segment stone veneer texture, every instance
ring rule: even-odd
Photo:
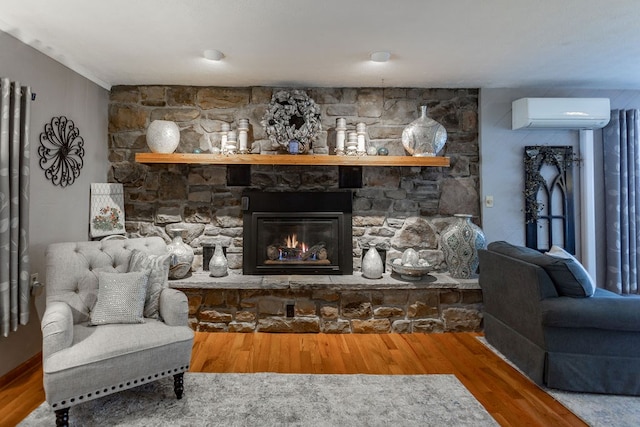
[[[207,150],[210,142],[217,143],[222,122],[229,122],[234,130],[240,117],[250,119],[249,145],[263,153],[276,153],[259,122],[274,91],[280,88],[254,87],[235,88],[221,87],[158,86],[116,86],[111,89],[109,112],[109,149],[111,166],[109,181],[124,184],[126,227],[131,236],[159,235],[169,242],[171,228],[186,227],[185,240],[196,251],[195,270],[201,269],[203,244],[219,243],[226,246],[230,269],[242,269],[242,213],[240,207],[241,192],[247,188],[269,191],[322,191],[338,189],[338,166],[251,166],[251,187],[227,186],[225,166],[215,165],[139,164],[134,161],[135,152],[149,152],[145,138],[146,129],[153,119],[174,120],[181,128],[181,140],[177,152],[192,152],[197,148]],[[415,248],[442,272],[446,269],[438,238],[440,231],[450,223],[453,213],[474,214],[479,225],[478,89],[364,88],[304,88],[322,110],[323,131],[313,148],[315,154],[334,154],[336,117],[345,117],[350,130],[359,122],[366,123],[371,145],[387,147],[391,155],[405,155],[400,136],[404,127],[419,116],[419,105],[427,105],[429,116],[444,125],[448,133],[447,143],[440,155],[450,157],[451,167],[363,167],[363,188],[354,189],[353,236],[354,271],[359,270],[362,248],[374,244],[387,251],[387,263],[398,257],[407,247]]]
[[[482,319],[482,295],[480,289],[380,289],[344,291],[329,289],[316,290],[304,289],[270,290],[220,289],[181,289],[188,296],[190,325],[194,330],[204,332],[347,333],[427,333],[480,331]],[[293,317],[286,317],[286,304],[294,306]]]

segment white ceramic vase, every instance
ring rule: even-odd
[[[157,153],[173,153],[179,145],[180,139],[180,131],[178,125],[172,121],[160,120],[153,120],[147,129],[146,138],[147,144],[152,152]]]
[[[363,277],[371,279],[377,279],[381,278],[383,273],[384,267],[380,255],[375,247],[370,247],[363,258],[362,263],[362,273]]]
[[[456,220],[444,229],[440,236],[441,246],[451,277],[465,279],[470,278],[475,274],[479,264],[477,251],[486,247],[486,238],[481,228],[471,222],[472,215],[460,214],[455,214]]]
[[[209,268],[210,276],[215,277],[222,277],[227,275],[228,262],[225,256],[221,244],[216,244],[214,252],[209,263]]]

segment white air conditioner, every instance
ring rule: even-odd
[[[608,98],[522,98],[512,102],[512,129],[531,128],[582,129],[597,129],[606,126],[610,119],[610,102]]]

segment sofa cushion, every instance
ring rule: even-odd
[[[159,317],[159,300],[162,289],[168,287],[168,276],[170,267],[171,253],[160,255],[153,255],[137,249],[134,249],[131,254],[128,270],[129,272],[150,270],[150,273],[148,282],[144,308],[144,317],[158,319]]]
[[[576,263],[575,259],[566,259],[544,254],[534,249],[520,246],[513,245],[504,241],[497,241],[488,244],[488,250],[518,259],[539,266],[544,269],[554,283],[559,295],[573,297],[587,297],[593,295],[593,292],[589,293],[584,289],[591,289],[591,284],[585,282],[585,278],[576,273],[579,269]]]
[[[542,323],[544,327],[599,329],[603,330],[640,332],[640,296],[636,295],[630,296],[623,296],[601,289],[597,289],[593,297],[587,299],[565,298],[551,298],[541,302],[542,316]],[[602,352],[610,350],[602,348],[597,351]]]
[[[176,342],[187,342],[193,339],[194,334],[191,328],[185,326],[179,327],[168,326],[160,320],[149,319],[143,324],[111,324],[96,328],[84,323],[73,325],[73,345],[52,355],[43,360],[43,373],[51,373],[68,370],[82,365],[97,364],[119,357],[130,355],[134,353],[143,353],[150,348],[161,348]],[[170,357],[166,353],[164,357]]]
[[[574,277],[573,281],[565,283],[562,286],[567,288],[562,293],[567,296],[573,296],[572,293],[576,294],[575,296],[584,296],[589,297],[593,296],[596,288],[596,286],[589,274],[579,261],[569,253],[560,247],[553,245],[549,251],[544,254],[565,260],[567,260],[566,266],[570,273]]]
[[[98,275],[98,292],[97,301],[90,315],[90,325],[94,326],[115,323],[144,323],[143,313],[149,270],[140,272],[120,273],[112,273],[100,272]]]

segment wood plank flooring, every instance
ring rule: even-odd
[[[563,406],[495,355],[479,342],[476,333],[415,334],[347,334],[341,335],[313,334],[221,333],[196,333],[190,371],[195,372],[243,373],[260,372],[342,374],[454,374],[498,422],[501,426],[587,426]],[[19,422],[44,400],[41,366],[37,366],[0,389],[0,426],[12,426]]]

